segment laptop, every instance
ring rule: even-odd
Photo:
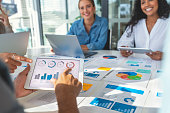
[[[53,49],[56,55],[66,56],[78,58],[86,58],[91,56],[95,54],[97,54],[97,52],[95,52],[87,51],[83,52],[79,43],[76,35],[57,35],[47,34],[45,35]]]
[[[0,34],[0,53],[8,52],[9,53],[15,53],[19,55],[24,56],[26,54],[27,50],[29,36],[29,32],[21,32],[19,33],[14,33]]]

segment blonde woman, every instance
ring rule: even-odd
[[[68,33],[66,34],[71,35],[75,35],[77,36],[82,49],[85,50],[99,50],[103,49],[106,43],[107,39],[108,26],[108,22],[106,18],[100,17],[99,16],[95,14],[96,10],[95,5],[93,0],[79,0],[78,7],[81,15],[81,19],[79,20],[74,22],[71,27]]]

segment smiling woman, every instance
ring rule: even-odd
[[[77,21],[74,22],[71,27],[70,30],[67,34],[70,35],[76,35],[78,39],[82,49],[85,50],[98,50],[103,49],[105,45],[107,40],[108,22],[106,18],[100,17],[99,16],[95,14],[96,10],[95,5],[93,0],[79,0],[78,7],[81,15],[81,19]]]
[[[147,48],[152,50],[153,52],[149,54],[147,54],[151,59],[156,60],[161,60],[162,58],[163,53],[162,51],[164,44],[164,40],[166,36],[168,25],[169,19],[168,19],[170,11],[170,7],[166,0],[136,0],[134,8],[131,19],[128,23],[125,31],[118,43],[118,47],[124,46],[140,48]],[[121,51],[122,56],[128,57],[129,56],[133,53],[125,51],[124,51]]]

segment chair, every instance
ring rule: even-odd
[[[112,32],[109,28],[108,31],[107,41],[104,48],[102,49],[105,50],[111,50],[111,42]]]

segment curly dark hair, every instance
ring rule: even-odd
[[[131,18],[131,19],[127,24],[126,29],[127,27],[131,28],[131,32],[128,33],[128,37],[131,36],[132,31],[133,33],[133,28],[139,21],[139,20],[148,18],[146,17],[148,16],[144,13],[143,12],[141,8],[141,0],[136,0],[135,3]],[[165,19],[169,17],[170,10],[170,6],[167,2],[166,0],[158,0],[158,14],[159,18]]]

